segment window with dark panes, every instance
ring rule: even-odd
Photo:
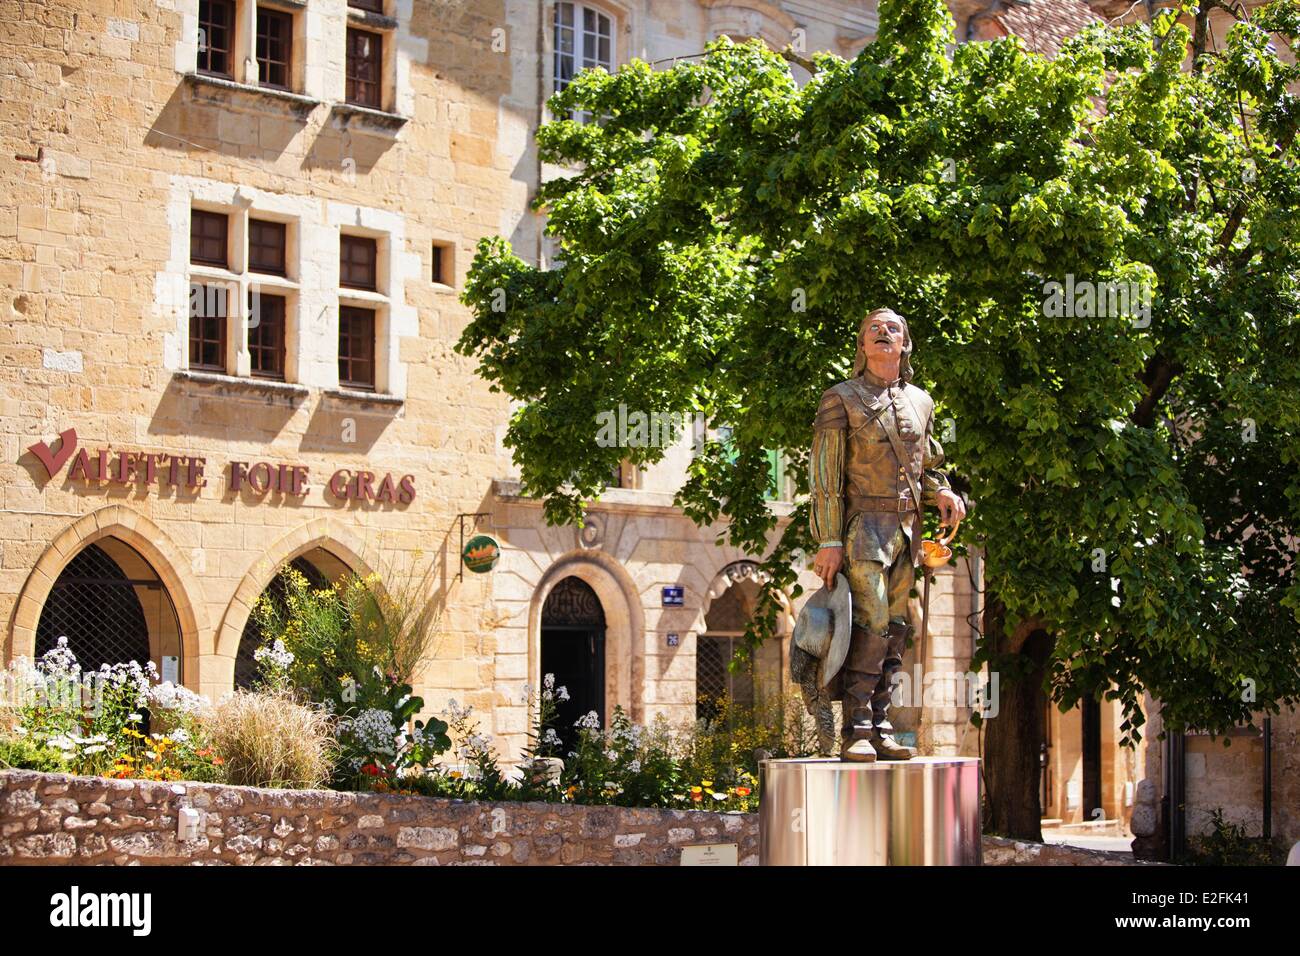
[[[189,369],[225,372],[225,363],[227,314],[227,290],[224,286],[194,283],[190,288],[189,347]]]
[[[348,0],[348,6],[370,12],[383,13],[383,0]]]
[[[226,267],[228,263],[228,218],[226,214],[193,209],[191,213],[191,263]]]
[[[232,77],[235,12],[234,0],[199,0],[197,72],[227,77]]]
[[[250,372],[254,377],[284,380],[286,298],[282,296],[258,291],[250,293],[248,346],[251,360]]]
[[[339,325],[339,382],[341,386],[372,391],[375,387],[374,363],[375,345],[375,310],[346,306],[341,306]]]
[[[346,39],[346,101],[351,104],[380,109],[382,100],[382,58],[383,36],[377,33],[348,28]]]
[[[347,287],[373,291],[377,289],[377,242],[374,238],[346,235],[342,235],[340,241],[340,284]]]
[[[451,244],[434,243],[432,247],[432,263],[431,274],[433,282],[448,285],[453,285],[453,253]]]
[[[256,53],[259,83],[263,86],[287,90],[291,82],[291,62],[293,19],[289,13],[259,7],[257,13]]]
[[[286,227],[284,223],[250,218],[248,230],[249,268],[253,271],[278,275],[286,275]]]

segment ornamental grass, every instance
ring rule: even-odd
[[[322,709],[297,702],[286,694],[242,691],[229,696],[216,706],[210,724],[212,745],[225,759],[226,782],[235,785],[262,787],[314,789],[323,787],[330,778],[333,770],[336,746],[331,717]]]

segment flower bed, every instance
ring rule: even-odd
[[[131,662],[84,672],[64,638],[34,662],[18,659],[0,674],[6,685],[0,704],[0,767],[163,781],[188,780],[260,787],[317,788],[464,799],[748,812],[757,806],[756,777],[760,752],[776,757],[809,755],[816,735],[811,720],[793,698],[741,713],[720,700],[713,719],[684,727],[635,725],[619,707],[605,728],[593,711],[569,727],[558,727],[558,707],[568,693],[547,674],[540,689],[524,689],[531,722],[527,746],[516,762],[503,761],[471,710],[452,700],[438,716],[430,716],[409,682],[438,618],[409,594],[427,590],[415,585],[402,597],[378,589],[375,580],[351,577],[315,590],[292,568],[285,571],[279,599],[267,594],[254,611],[266,641],[255,650],[256,685],[213,702],[159,679],[152,666]]]

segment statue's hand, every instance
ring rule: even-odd
[[[966,506],[960,497],[950,490],[942,489],[936,493],[936,505],[938,509],[941,522],[944,526],[951,528],[966,517]]]
[[[842,546],[822,546],[814,557],[813,566],[813,572],[822,579],[827,588],[833,590],[835,585],[835,578],[843,563],[843,556],[844,550]]]

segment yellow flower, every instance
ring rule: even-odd
[[[710,780],[702,780],[701,783],[703,787],[711,787],[713,782]]]
[[[459,771],[451,771],[448,776],[453,779],[459,779],[462,777],[462,773]]]

